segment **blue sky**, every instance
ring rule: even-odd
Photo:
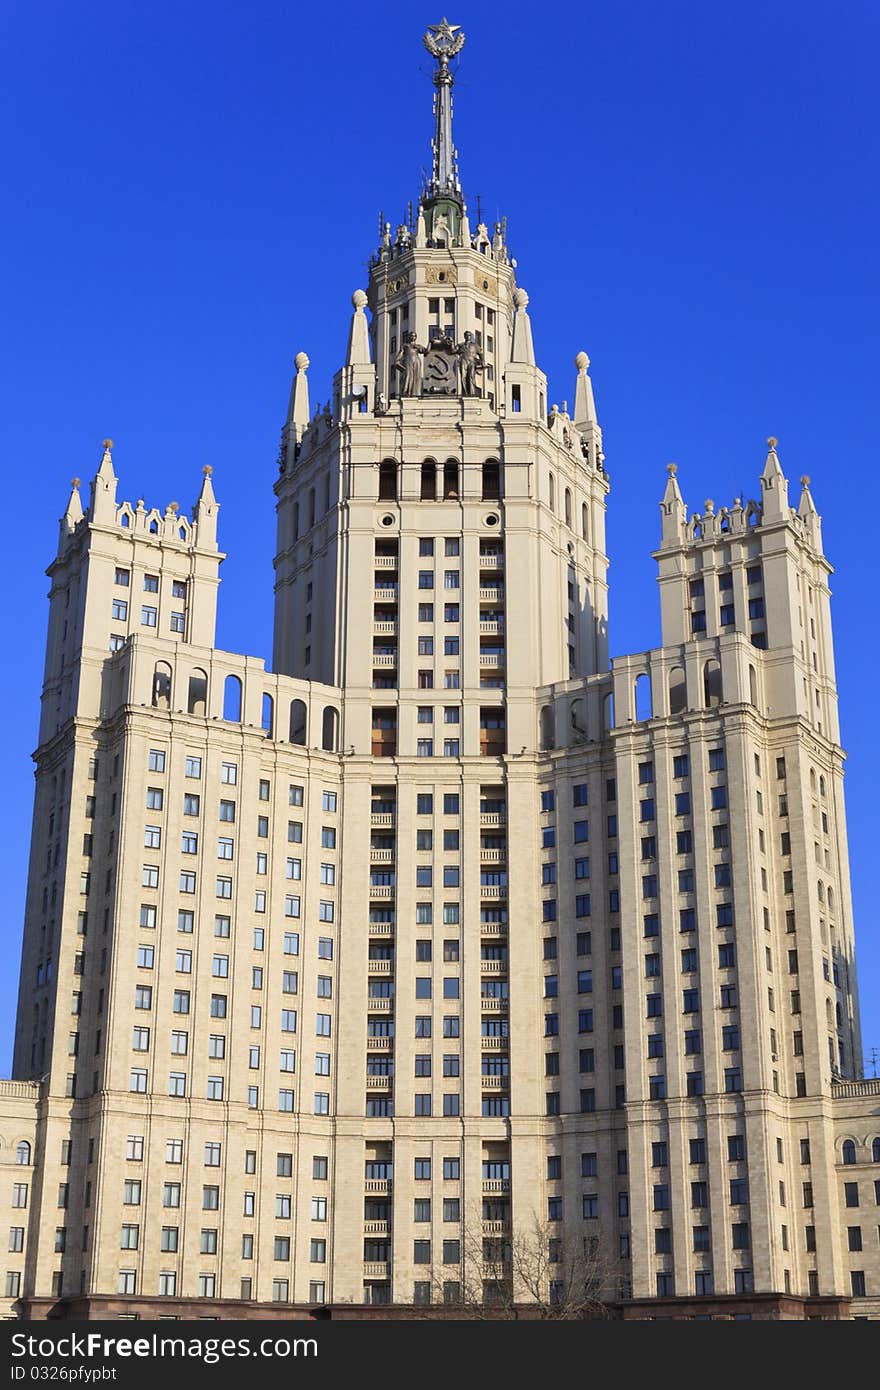
[[[214,466],[225,550],[218,640],[227,649],[270,655],[275,459],[295,351],[310,353],[312,401],[325,399],[345,346],[352,290],[363,284],[381,210],[398,222],[430,156],[431,86],[420,34],[441,12],[410,4],[299,6],[269,0],[7,4],[0,15],[0,103],[3,119],[0,314],[0,439],[7,477],[5,623],[17,670],[5,683],[8,736],[0,844],[7,906],[0,956],[0,1072],[10,1057],[26,870],[49,563],[72,475],[91,476],[104,435],[113,436],[121,496],[190,509],[206,462]],[[872,827],[878,770],[874,529],[860,530],[874,502],[880,263],[876,74],[880,12],[874,0],[700,3],[696,0],[595,0],[547,7],[463,5],[448,14],[469,36],[456,85],[455,131],[465,192],[489,219],[504,213],[520,282],[529,292],[537,353],[557,401],[574,398],[574,352],[588,350],[612,482],[608,526],[612,652],[640,651],[660,641],[653,560],[666,461],[675,460],[689,506],[757,493],[767,434],[777,435],[788,478],[810,473],[832,563],[835,629],[865,1045],[880,1047],[880,953],[875,926]]]

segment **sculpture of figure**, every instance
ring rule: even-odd
[[[466,331],[464,335],[464,341],[458,346],[457,351],[459,357],[461,389],[463,395],[473,397],[478,395],[476,376],[483,368],[483,355],[474,338],[474,334],[470,331]]]
[[[421,357],[427,350],[416,342],[417,334],[411,330],[406,336],[395,361],[394,368],[400,375],[400,392],[403,397],[419,396],[421,384],[422,366]]]
[[[388,403],[384,393],[379,392],[377,396],[374,411],[374,415],[383,415],[387,414],[388,408]]]

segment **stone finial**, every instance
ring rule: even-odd
[[[529,297],[526,291],[518,287],[513,291],[513,300],[515,309],[510,362],[532,366],[536,366],[530,320],[527,312]]]
[[[667,474],[672,478],[676,477],[678,469],[678,464],[671,462],[666,465]]]
[[[176,501],[169,501],[167,508],[167,512],[175,516],[179,510],[179,503]]]
[[[81,479],[78,477],[73,477],[71,480],[71,486],[72,490],[76,490],[80,487],[81,483]]]
[[[710,498],[705,500],[704,505],[705,512],[710,515],[714,513],[714,500]]]
[[[105,451],[111,451],[114,446],[114,441],[110,438],[105,438],[102,442],[102,446]]]
[[[213,473],[213,468],[211,465],[205,464],[202,469],[203,476],[206,478],[210,478]]]
[[[769,436],[766,441],[768,446],[771,450],[775,450],[779,440],[775,437]]]
[[[354,312],[352,316],[346,358],[346,366],[370,366],[369,331],[364,309],[368,301],[368,297],[362,289],[358,288],[353,293],[351,297]]]
[[[804,474],[799,479],[801,486],[806,489],[810,486],[811,479],[809,475]]]
[[[583,428],[588,425],[597,424],[597,419],[592,385],[588,372],[590,359],[587,353],[581,349],[576,355],[574,361],[578,374],[576,381],[576,389],[573,420],[577,428]]]
[[[305,352],[301,351],[295,355],[294,362],[296,370],[292,385],[289,401],[287,421],[288,428],[292,431],[295,439],[298,444],[309,424],[310,415],[307,370],[311,361]]]

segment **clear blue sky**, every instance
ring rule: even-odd
[[[312,401],[326,399],[345,345],[352,290],[363,284],[380,208],[399,221],[429,158],[432,88],[420,34],[441,12],[411,3],[303,5],[266,0],[155,0],[151,3],[7,3],[0,14],[0,104],[3,112],[0,337],[0,427],[6,476],[5,626],[17,673],[5,679],[5,783],[0,840],[6,905],[0,953],[0,1071],[9,1064],[19,953],[46,615],[44,566],[51,560],[71,475],[92,476],[104,435],[114,436],[121,497],[192,506],[204,463],[214,464],[224,550],[219,639],[225,649],[270,655],[275,459],[295,351],[310,353]],[[880,965],[872,868],[878,778],[876,536],[870,517],[875,495],[880,221],[877,178],[879,9],[875,0],[746,0],[723,6],[698,0],[593,0],[544,6],[462,4],[448,15],[468,32],[456,87],[455,128],[466,195],[490,217],[506,213],[520,282],[529,291],[537,352],[556,400],[574,397],[573,353],[588,350],[612,480],[609,516],[612,652],[656,646],[660,623],[652,560],[666,462],[674,458],[689,506],[756,493],[768,434],[777,435],[787,476],[810,473],[834,574],[834,611],[865,1043],[880,1047]]]

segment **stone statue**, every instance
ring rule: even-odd
[[[474,338],[474,334],[470,331],[465,331],[464,340],[457,348],[459,359],[461,392],[465,396],[474,397],[479,394],[476,378],[478,372],[483,372],[483,355]]]
[[[411,397],[420,395],[422,369],[421,357],[427,350],[417,343],[417,334],[411,330],[406,336],[395,361],[394,368],[400,375],[400,392],[402,396]]]

